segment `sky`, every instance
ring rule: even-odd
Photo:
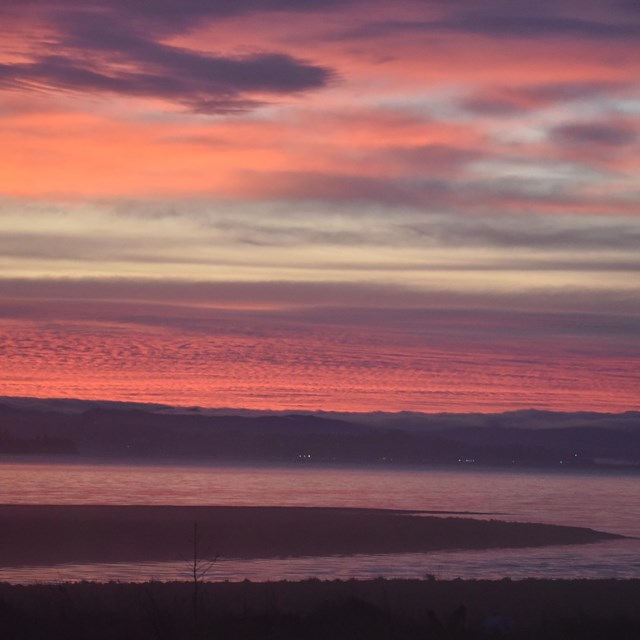
[[[0,395],[162,402],[190,406],[356,411],[494,412],[523,408],[612,411],[639,409],[640,381],[640,6],[636,0],[398,0],[154,0],[4,0],[0,6],[0,290]]]

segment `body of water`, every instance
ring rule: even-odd
[[[118,504],[350,507],[435,511],[465,514],[474,517],[580,526],[633,537],[628,540],[582,545],[513,550],[453,551],[423,554],[255,560],[219,559],[207,577],[216,580],[263,580],[319,578],[422,577],[428,574],[441,578],[505,578],[547,577],[568,578],[640,578],[640,475],[605,472],[493,470],[471,468],[319,467],[304,464],[287,466],[223,466],[175,464],[88,463],[39,461],[29,463],[7,460],[0,463],[0,504]],[[180,563],[152,563],[148,564],[76,565],[0,568],[0,580],[16,582],[80,580],[162,580],[187,579],[188,567]]]

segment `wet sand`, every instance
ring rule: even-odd
[[[621,537],[582,528],[453,517],[419,516],[400,511],[320,508],[125,506],[0,506],[0,566],[49,565],[64,563],[183,561],[194,556],[194,526],[197,522],[198,556],[203,557],[254,558],[423,552],[453,549],[483,549],[589,543]]]

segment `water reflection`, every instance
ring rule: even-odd
[[[484,513],[503,519],[587,527],[640,538],[640,503],[638,499],[638,475],[528,472],[430,468],[357,468],[298,466],[219,466],[174,464],[68,463],[3,461],[0,465],[0,504],[203,505],[349,507]],[[625,540],[588,545],[505,550],[442,552],[429,554],[252,560],[220,559],[209,576],[215,580],[300,580],[312,577],[336,579],[388,577],[421,578],[430,573],[440,578],[640,578],[640,540]],[[133,581],[185,579],[185,566],[178,563],[88,565],[24,568],[0,568],[0,580],[23,582],[82,580],[114,580]]]
[[[558,546],[544,548],[477,551],[454,551],[419,554],[366,555],[242,560],[220,558],[207,574],[207,581],[241,581],[247,579],[260,582],[281,580],[298,581],[310,578],[327,579],[373,579],[381,576],[387,578],[424,579],[430,576],[440,579],[489,579],[562,578],[567,579],[588,578],[640,579],[640,540],[623,540],[590,545]],[[188,562],[159,562],[154,563],[70,564],[48,567],[21,567],[0,569],[0,581],[19,583],[58,582],[88,580],[133,582],[190,580]]]
[[[590,527],[624,535],[640,536],[640,502],[638,498],[638,475],[528,472],[430,468],[367,468],[315,467],[302,465],[276,466],[191,466],[170,463],[139,465],[109,463],[93,464],[5,463],[0,464],[0,504],[117,504],[279,506],[308,506],[353,507],[503,514],[506,519]]]

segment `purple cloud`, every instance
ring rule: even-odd
[[[552,140],[564,145],[614,147],[621,147],[635,144],[639,137],[635,129],[623,124],[600,122],[589,122],[585,123],[570,123],[554,128],[551,132]]]
[[[497,37],[542,37],[575,36],[583,38],[609,39],[630,38],[635,39],[640,36],[640,24],[590,20],[580,18],[551,15],[531,15],[484,12],[467,12],[431,24],[433,29],[448,29]]]
[[[440,0],[426,0],[421,4],[437,8],[443,13],[440,17],[427,19],[374,21],[357,27],[347,32],[346,37],[373,37],[406,31],[433,33],[454,31],[496,38],[528,38],[573,37],[588,39],[624,40],[629,39],[636,40],[640,35],[640,23],[636,22],[637,12],[631,3],[603,0],[595,8],[600,10],[598,15],[592,13],[585,17],[584,4],[573,0],[561,0],[554,2],[539,2],[535,4],[521,0],[506,2],[499,0],[489,0],[481,3],[462,0],[455,2],[444,2]]]
[[[491,87],[474,93],[460,102],[461,106],[466,110],[478,115],[497,116],[505,116],[516,115],[553,104],[592,99],[608,96],[620,96],[632,91],[637,87],[628,83],[614,82],[565,82],[561,83],[548,83],[517,87],[507,87],[503,86]]]
[[[217,14],[206,2],[181,3],[161,2],[150,23],[151,29],[141,22],[129,21],[126,15],[145,16],[141,6],[134,3],[94,3],[77,10],[77,5],[70,3],[47,17],[57,34],[55,45],[33,53],[31,61],[0,64],[0,86],[8,87],[61,89],[82,92],[101,92],[135,96],[161,98],[182,103],[195,112],[222,113],[245,110],[260,103],[251,94],[288,94],[324,87],[334,74],[330,69],[277,52],[261,52],[240,56],[215,55],[165,44],[156,39],[159,35],[153,27],[154,21],[184,11],[184,17]],[[218,8],[218,15],[232,12],[232,8],[223,2]],[[285,6],[283,2],[271,5]]]
[[[126,25],[136,24],[143,25],[148,30],[176,33],[204,21],[252,13],[289,12],[313,12],[324,11],[349,4],[351,0],[323,0],[320,6],[317,0],[159,0],[138,2],[127,0],[84,0],[80,3],[75,0],[8,0],[0,5],[0,13],[11,15],[21,14],[51,16],[62,16],[71,20],[81,12],[91,13],[101,18],[114,18]]]

